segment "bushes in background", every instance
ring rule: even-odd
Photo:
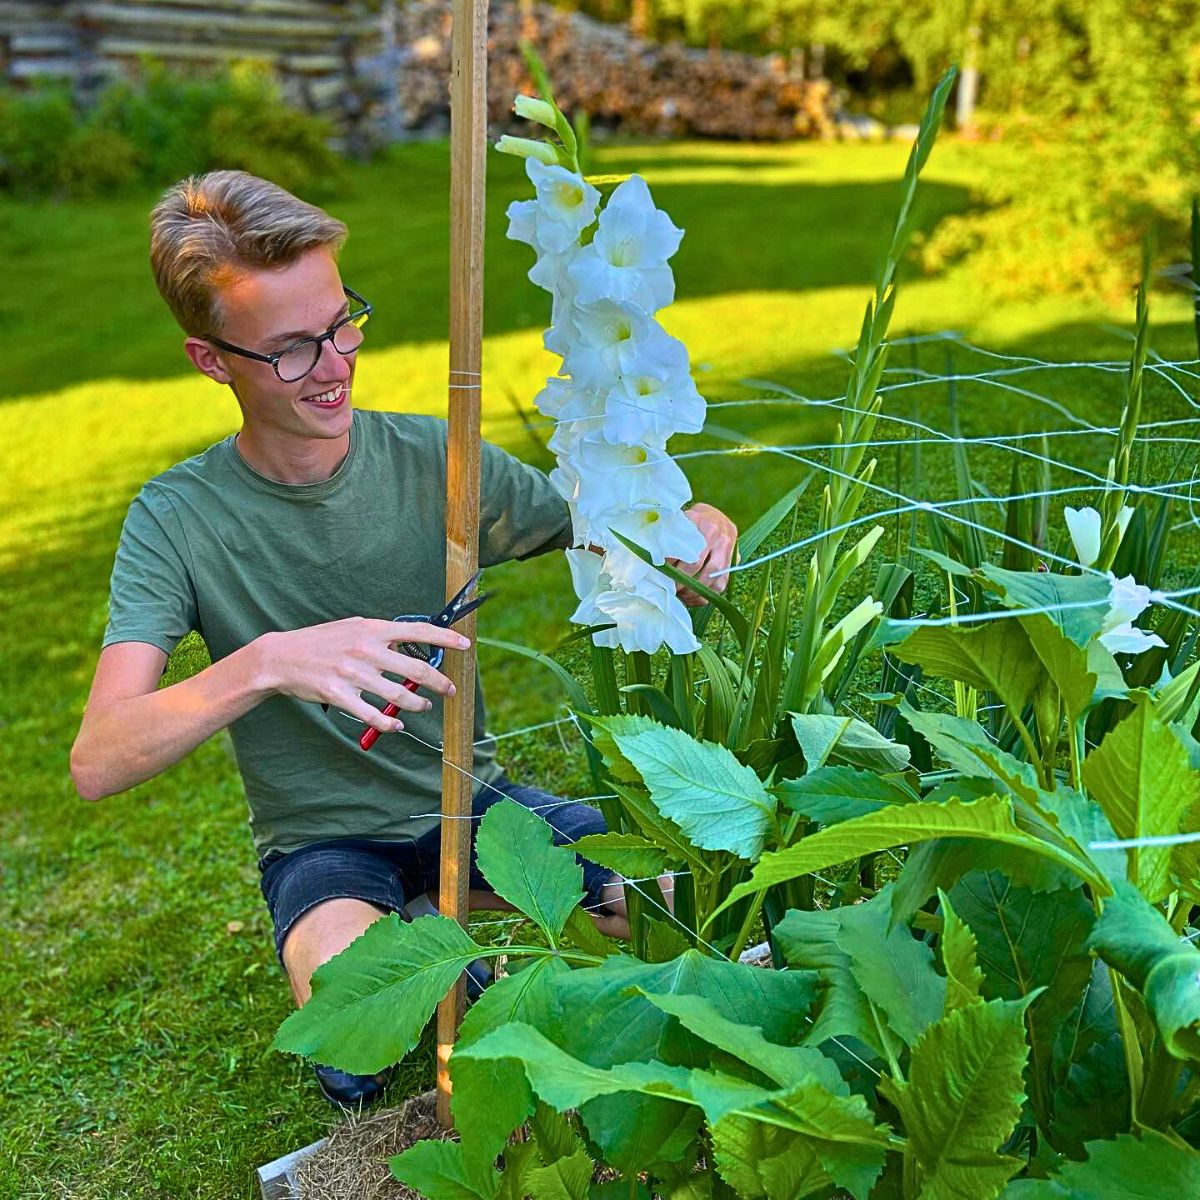
[[[164,186],[187,175],[220,167],[245,169],[302,194],[316,197],[333,189],[340,174],[340,160],[329,144],[331,129],[324,120],[287,107],[266,67],[246,62],[206,77],[183,77],[148,63],[138,79],[110,82],[87,109],[80,108],[64,86],[52,86],[21,92],[0,88],[0,191],[23,197],[108,195],[133,187]]]

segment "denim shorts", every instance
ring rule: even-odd
[[[440,853],[440,826],[417,838],[393,841],[371,839],[339,838],[309,844],[287,854],[275,849],[259,860],[262,891],[273,921],[277,955],[282,966],[282,947],[292,925],[313,906],[332,898],[351,898],[368,902],[386,911],[401,911],[407,902],[438,885]],[[518,785],[502,776],[490,786],[481,787],[472,804],[473,818],[478,818],[505,796],[540,814],[551,827],[556,845],[570,844],[586,835],[605,832],[605,822],[600,812],[584,802],[565,800],[531,787]],[[582,859],[585,906],[599,908],[601,890],[612,877],[610,870]],[[469,883],[471,889],[492,890],[477,867],[473,820]]]

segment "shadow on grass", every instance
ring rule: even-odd
[[[33,288],[0,301],[6,363],[0,400],[40,394],[101,377],[143,380],[175,375],[184,364],[181,335],[154,288],[147,260],[147,214],[158,196],[150,194],[117,200],[31,204],[0,202],[0,254]],[[730,149],[728,154],[665,156],[661,182],[647,165],[657,201],[687,233],[675,261],[678,297],[689,299],[745,290],[788,291],[871,283],[882,256],[898,200],[899,180],[837,181],[835,163],[798,162],[776,148],[765,151],[765,160]],[[343,277],[377,306],[370,328],[371,345],[385,346],[445,339],[448,325],[448,150],[442,143],[401,147],[381,162],[349,169],[349,192],[328,206],[352,231],[342,259]],[[546,326],[549,298],[526,279],[533,252],[505,238],[507,204],[530,194],[521,163],[494,154],[490,159],[486,250],[485,331],[490,334]],[[928,181],[918,196],[917,229],[930,231],[946,216],[969,207],[969,192],[963,187]],[[801,181],[757,178],[780,165],[803,173]],[[718,167],[737,172],[733,180],[704,182],[703,173]],[[619,149],[609,148],[606,164],[619,162]],[[631,167],[645,154],[631,153]]]

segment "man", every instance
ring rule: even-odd
[[[421,621],[393,622],[396,612],[436,613],[445,601],[446,424],[430,417],[353,410],[350,387],[370,305],[342,283],[335,259],[347,232],[343,224],[274,185],[244,173],[225,171],[183,181],[170,189],[151,217],[151,259],[158,288],[184,331],[186,353],[199,372],[232,389],[242,413],[241,431],[149,481],[129,507],[111,579],[110,617],[85,713],[71,755],[71,775],[82,798],[98,801],[167,770],[218,730],[229,727],[244,783],[264,892],[274,922],[277,953],[299,1006],[309,999],[311,974],[388,911],[401,911],[436,886],[441,769],[441,698],[455,691],[449,677],[394,647],[404,641],[464,650],[468,639]],[[485,443],[482,462],[480,566],[531,556],[571,544],[568,508],[541,473]],[[561,844],[604,828],[596,811],[507,781],[485,736],[482,692],[476,688],[475,814],[506,796],[544,813]],[[723,513],[699,504],[688,513],[706,537],[706,554],[688,568],[704,581],[729,563],[736,531]],[[169,653],[191,629],[202,633],[213,663],[192,678],[158,689]],[[584,863],[587,903],[617,929],[623,921],[619,882],[598,866]],[[370,1102],[387,1080],[316,1068],[323,1092],[335,1103]],[[389,734],[366,754],[357,745],[360,729],[344,713]],[[481,877],[473,871],[473,906],[497,906]],[[385,700],[400,707],[398,719],[382,715]],[[421,685],[416,695],[396,681],[402,676]]]

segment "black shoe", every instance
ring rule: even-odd
[[[361,1075],[348,1073],[329,1066],[314,1064],[315,1073],[322,1093],[330,1103],[343,1108],[361,1109],[372,1104],[380,1098],[395,1072],[394,1066],[374,1074]]]
[[[494,982],[494,974],[488,962],[483,959],[476,959],[464,969],[466,994],[469,1004],[477,1001],[482,995],[485,989]]]

